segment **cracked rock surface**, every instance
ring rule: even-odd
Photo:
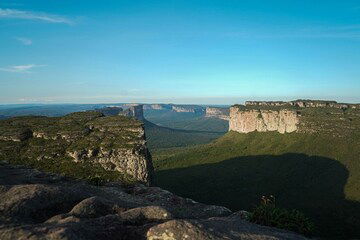
[[[0,239],[91,239],[104,239],[108,240],[117,239],[175,239],[306,239],[302,236],[289,232],[250,223],[241,218],[241,214],[233,213],[228,208],[217,206],[210,206],[177,196],[161,188],[144,186],[144,185],[125,186],[115,182],[100,186],[94,186],[81,181],[66,178],[53,174],[48,174],[29,168],[1,163],[0,168]]]

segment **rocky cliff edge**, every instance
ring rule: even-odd
[[[136,185],[125,187],[115,182],[99,186],[90,185],[84,182],[73,180],[54,174],[47,174],[33,169],[0,163],[0,240],[21,239],[38,240],[42,239],[101,240],[131,240],[141,239],[156,240],[178,240],[187,239],[191,240],[240,239],[266,240],[287,239],[306,239],[301,236],[293,233],[250,223],[243,219],[243,212],[232,212],[226,208],[198,203],[189,199],[179,197],[169,192],[156,187],[147,187],[143,185]]]
[[[280,110],[263,110],[259,109],[245,110],[235,106],[230,108],[230,112],[229,131],[236,131],[242,133],[247,133],[255,131],[262,132],[273,131],[277,131],[280,133],[288,133],[296,131],[298,129],[299,117],[297,111],[284,109]]]
[[[95,112],[82,112],[74,113],[61,117],[17,117],[0,121],[0,160],[7,161],[14,163],[22,163],[33,166],[50,165],[48,168],[54,167],[61,168],[61,171],[72,171],[75,167],[74,163],[78,163],[78,166],[88,165],[90,169],[97,167],[108,171],[120,173],[127,177],[137,181],[149,184],[151,182],[153,170],[151,156],[146,145],[145,133],[143,123],[133,118],[122,116],[105,116],[101,113]]]

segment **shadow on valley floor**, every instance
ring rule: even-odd
[[[250,209],[259,202],[262,195],[274,195],[278,207],[293,208],[300,210],[313,219],[318,228],[318,232],[323,236],[341,239],[360,237],[360,203],[346,200],[344,194],[344,188],[349,174],[347,169],[338,161],[328,158],[316,156],[310,156],[303,154],[290,153],[276,156],[272,155],[246,156],[229,159],[218,163],[199,165],[183,168],[156,171],[155,181],[157,185],[183,196],[189,197],[200,202],[226,206],[233,210]]]

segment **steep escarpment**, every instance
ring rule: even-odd
[[[178,112],[182,112],[197,113],[202,113],[204,112],[204,108],[200,106],[196,105],[172,105],[172,111]]]
[[[247,133],[255,131],[262,132],[273,131],[277,131],[280,133],[293,132],[298,129],[299,117],[296,111],[289,110],[283,109],[285,110],[243,110],[237,107],[230,107],[230,113],[229,130],[235,131],[243,133]]]
[[[123,104],[122,106],[126,107],[124,108],[116,106],[100,108],[99,109],[95,109],[96,112],[99,112],[106,116],[113,116],[117,115],[129,117],[132,117],[138,120],[142,121],[144,120],[143,109],[143,105],[139,104]]]
[[[300,100],[288,101],[289,102],[283,101],[247,101],[245,102],[245,106],[291,106],[303,108],[332,108],[345,109],[349,108],[356,109],[360,109],[360,104],[339,103],[335,101],[319,100],[306,100],[298,99]]]
[[[136,119],[143,121],[144,120],[143,109],[143,105],[139,104],[140,105],[133,105],[127,109],[119,113],[119,115],[124,116],[137,118]]]
[[[229,117],[230,111],[229,113],[229,108],[210,107],[206,107],[205,112],[205,117],[210,117],[217,118],[229,121]]]
[[[152,168],[151,156],[147,148],[143,124],[137,120],[123,116],[105,116],[101,113],[95,112],[80,112],[67,115],[63,117],[17,117],[0,121],[0,160],[30,165],[54,167],[61,171],[65,168],[71,173],[70,164],[76,170],[74,163],[85,164],[90,168],[97,167],[106,171],[120,173],[132,179],[146,183],[150,183],[153,169]]]
[[[170,110],[172,109],[172,105],[170,104],[144,104],[144,110]]]
[[[357,104],[347,105],[341,104],[331,101],[325,101],[297,100],[290,102],[246,102],[246,105],[234,105],[230,110],[230,115],[229,130],[245,133],[256,131],[260,132],[275,131],[282,133],[298,132],[307,133],[320,133],[337,137],[345,137],[351,135],[355,130],[359,128],[360,111],[357,107]]]
[[[199,203],[187,198],[183,198],[157,187],[148,187],[141,185],[123,186],[115,181],[99,186],[90,185],[84,182],[72,180],[55,174],[47,174],[33,169],[0,163],[0,239],[6,240],[15,239],[65,239],[110,240],[114,239],[132,240],[136,239],[159,240],[184,239],[200,239],[204,240],[225,239],[233,240],[238,239],[254,240],[299,239],[306,239],[305,237],[286,231],[257,225],[244,220],[245,212],[233,212],[224,207]]]

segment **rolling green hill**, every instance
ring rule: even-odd
[[[156,173],[156,184],[164,188],[186,197],[202,202],[226,206],[234,210],[244,209],[249,211],[258,202],[262,195],[275,195],[277,206],[297,209],[302,211],[314,220],[320,235],[338,239],[360,237],[360,133],[356,131],[346,137],[340,138],[322,134],[310,134],[302,133],[280,134],[275,132],[243,134],[232,132],[208,144],[195,146],[179,149],[173,149],[156,152],[153,156]]]

